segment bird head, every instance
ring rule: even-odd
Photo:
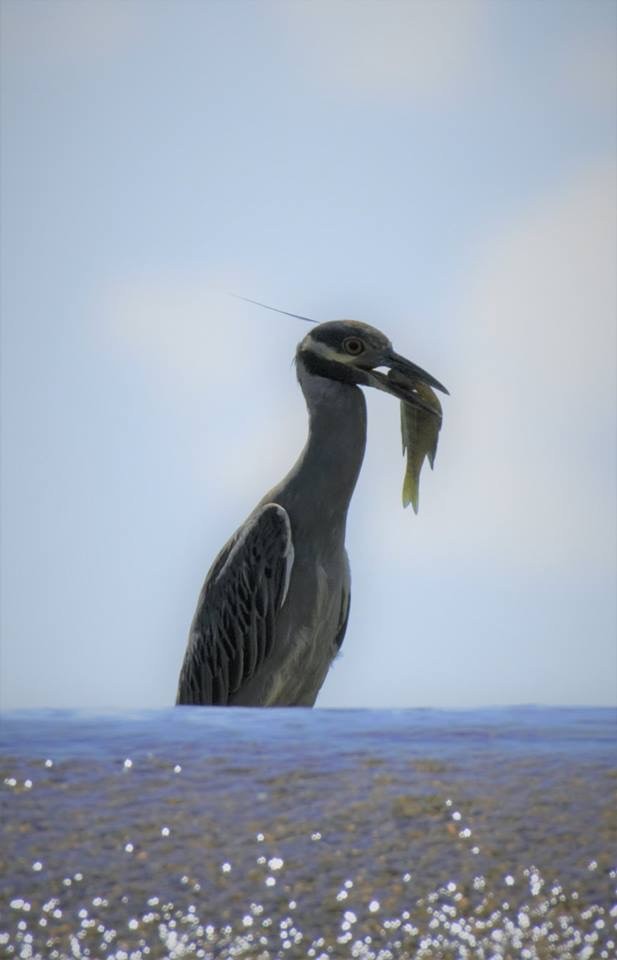
[[[352,385],[371,386],[386,392],[418,408],[435,413],[435,404],[427,403],[426,394],[422,388],[428,386],[447,394],[446,388],[430,374],[414,363],[395,353],[391,342],[381,331],[367,324],[350,320],[340,320],[318,324],[306,335],[297,348],[296,359],[312,374]]]

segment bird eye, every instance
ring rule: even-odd
[[[345,340],[343,345],[346,352],[352,355],[356,356],[363,352],[364,348],[364,345],[360,339],[354,337],[350,337]]]

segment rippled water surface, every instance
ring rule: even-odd
[[[0,729],[0,794],[2,801],[0,869],[0,955],[25,958],[114,958],[120,960],[193,956],[204,958],[526,958],[616,958],[617,759],[614,712],[602,709],[523,709],[449,712],[426,710],[390,711],[251,710],[182,708],[129,714],[53,711],[4,713]]]

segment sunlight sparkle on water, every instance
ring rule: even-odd
[[[533,899],[513,907],[506,901],[495,907],[495,896],[484,876],[476,876],[471,887],[481,898],[463,908],[454,905],[465,901],[457,883],[452,880],[415,904],[416,924],[411,924],[409,910],[393,913],[381,922],[380,933],[362,931],[358,913],[346,906],[341,908],[336,945],[346,953],[332,952],[332,942],[322,936],[312,941],[303,955],[310,957],[349,957],[358,960],[432,960],[436,956],[472,957],[478,955],[503,957],[511,954],[532,960],[575,960],[612,957],[615,941],[609,937],[613,925],[607,922],[609,917],[617,917],[617,905],[608,910],[594,903],[576,917],[566,911],[557,914],[558,923],[550,919],[551,902],[537,896],[546,883],[538,867],[531,867],[523,872]],[[254,900],[237,920],[246,933],[235,935],[233,923],[217,927],[202,920],[201,912],[207,904],[194,902],[180,907],[155,895],[148,897],[142,912],[129,914],[125,922],[125,945],[113,947],[118,937],[117,929],[104,918],[111,899],[98,895],[91,900],[92,914],[83,906],[75,913],[80,922],[68,939],[69,949],[55,949],[54,960],[68,960],[103,953],[111,960],[137,960],[138,954],[145,957],[161,942],[171,960],[190,954],[208,959],[212,946],[226,950],[229,957],[241,957],[254,941],[276,957],[276,940],[271,939],[276,931],[280,950],[307,942],[301,924],[284,913],[280,917]],[[13,929],[0,931],[0,943],[9,948],[8,955],[30,960],[44,960],[50,953],[34,947],[38,933],[50,938],[48,915],[63,920],[59,897],[52,897],[43,904],[43,915],[35,915],[29,901],[17,896],[9,904],[19,918]],[[549,893],[562,912],[567,896],[563,884],[553,882]],[[348,877],[335,899],[343,902],[357,882]],[[383,903],[375,897],[366,903],[368,916],[379,914]],[[286,864],[282,857],[271,858],[282,875]],[[513,889],[516,881],[513,874],[505,874],[503,882]],[[276,879],[270,875],[264,880],[266,887],[274,887]],[[256,940],[252,932],[257,922],[262,932]],[[185,875],[179,878],[181,887],[187,885],[190,879]],[[296,900],[289,902],[289,909],[297,908]],[[133,943],[126,939],[131,936],[139,937]],[[67,876],[61,882],[67,890]]]

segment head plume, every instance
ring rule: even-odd
[[[303,320],[315,324],[318,322],[311,318],[276,308],[266,304],[234,293],[230,293],[230,296],[253,304],[272,311],[281,314]]]

